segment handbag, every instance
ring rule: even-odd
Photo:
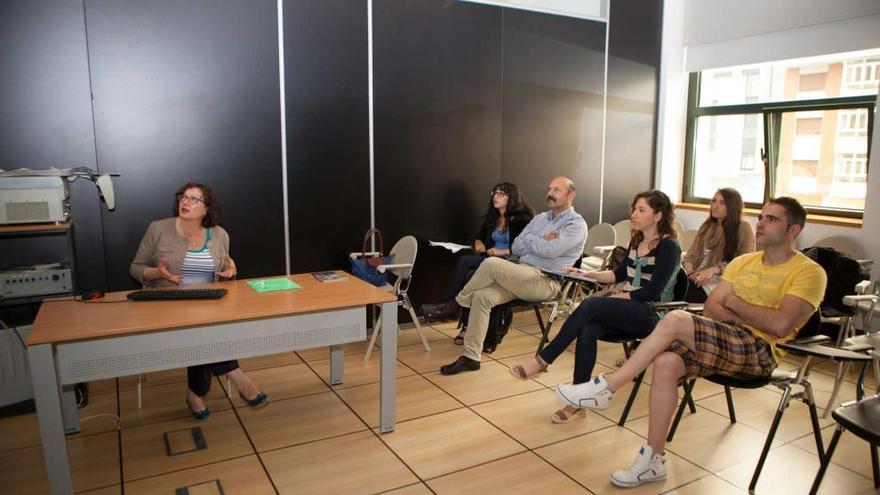
[[[371,228],[365,233],[362,246],[362,253],[351,260],[352,273],[353,275],[378,287],[384,286],[388,280],[388,272],[382,273],[377,270],[378,265],[386,264],[386,257],[381,254],[384,250],[382,233],[377,229]],[[368,243],[373,236],[377,239],[378,255],[367,255],[367,249]]]

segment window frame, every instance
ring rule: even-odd
[[[877,95],[870,95],[783,101],[772,101],[731,105],[699,106],[701,76],[701,72],[693,72],[689,74],[687,120],[685,143],[685,161],[683,173],[683,200],[688,203],[709,204],[712,198],[697,197],[693,193],[693,184],[696,148],[695,138],[697,121],[700,117],[730,115],[759,114],[762,122],[765,156],[758,158],[764,169],[764,184],[763,203],[769,200],[776,185],[776,170],[778,166],[779,136],[779,128],[782,113],[804,111],[853,109],[866,109],[868,117],[867,128],[867,163],[870,163],[875,108],[877,104]],[[864,216],[862,210],[807,206],[807,213],[860,219]],[[744,206],[760,209],[763,204],[746,202]],[[871,173],[869,164],[865,173]]]

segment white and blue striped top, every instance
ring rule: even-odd
[[[212,236],[212,229],[208,229],[206,237],[205,244],[200,248],[196,250],[187,250],[181,269],[181,274],[183,277],[182,285],[186,285],[204,283],[210,283],[215,281],[214,264],[213,256],[207,246]]]

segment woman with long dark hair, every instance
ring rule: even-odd
[[[739,192],[732,188],[721,188],[714,194],[711,204],[709,216],[700,227],[692,244],[688,249],[682,264],[689,276],[689,285],[686,298],[690,302],[700,303],[705,302],[708,294],[720,282],[724,269],[733,258],[755,250],[755,236],[749,223],[742,219],[743,201]]]
[[[567,320],[557,335],[538,355],[512,367],[509,372],[516,378],[526,380],[543,370],[568,348],[570,343],[576,339],[573,384],[582,383],[590,379],[596,361],[598,340],[613,338],[645,338],[652,330],[660,319],[647,303],[658,301],[671,301],[681,261],[681,253],[674,224],[673,205],[666,194],[658,190],[650,190],[636,195],[632,203],[631,221],[633,229],[626,260],[614,270],[591,272],[569,268],[570,273],[585,275],[604,284],[625,283],[622,289],[606,297],[590,297],[583,301]],[[566,405],[551,416],[553,423],[567,423],[581,410]]]
[[[481,219],[480,229],[472,245],[474,253],[462,256],[458,258],[444,301],[436,304],[425,304],[421,306],[421,312],[427,318],[434,320],[442,320],[457,317],[460,307],[453,298],[462,290],[472,272],[489,256],[506,257],[510,255],[510,246],[534,216],[534,211],[526,202],[522,194],[513,183],[503,182],[495,185],[491,193],[490,201],[485,214]],[[464,329],[455,339],[456,344],[463,344]]]

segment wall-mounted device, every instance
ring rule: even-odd
[[[68,183],[83,177],[96,183],[99,194],[111,211],[115,208],[115,198],[111,176],[119,176],[117,173],[99,173],[86,167],[78,167],[70,169],[54,169],[40,170],[20,169],[9,171],[0,170],[0,224],[60,222],[67,221],[69,214],[69,196]]]
[[[73,285],[70,268],[62,268],[59,263],[49,265],[40,265],[25,268],[0,271],[0,299],[57,294],[71,292]]]

